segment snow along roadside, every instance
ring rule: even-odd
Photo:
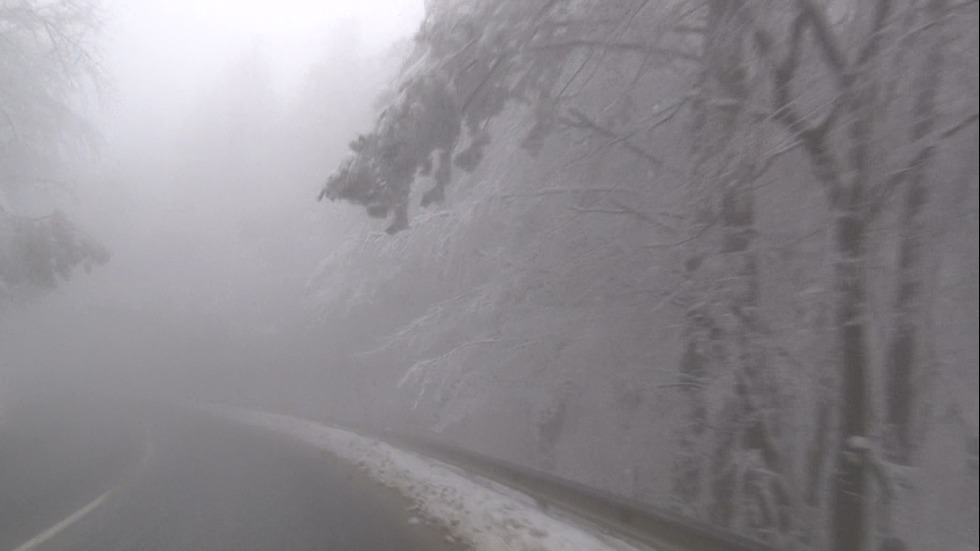
[[[354,464],[372,478],[386,486],[394,488],[413,502],[421,517],[446,527],[454,538],[478,551],[642,551],[620,540],[588,531],[542,511],[530,497],[482,478],[470,475],[445,463],[417,455],[351,432],[288,416],[231,408],[213,408],[219,414],[250,425],[269,429],[315,446]]]

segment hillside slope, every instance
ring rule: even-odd
[[[351,156],[330,178],[322,196],[360,204],[386,225],[354,235],[325,260],[312,284],[356,390],[332,408],[403,430],[429,431],[480,451],[678,510],[788,547],[869,549],[865,532],[923,549],[976,544],[977,534],[964,513],[976,506],[977,373],[977,244],[976,83],[950,68],[976,54],[976,6],[912,1],[894,3],[893,11],[839,10],[837,2],[741,2],[435,2],[375,129],[353,141]],[[962,21],[930,25],[943,10],[961,10]],[[916,29],[915,48],[902,48],[910,30]]]

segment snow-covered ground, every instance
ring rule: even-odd
[[[541,510],[530,497],[477,476],[469,475],[445,463],[424,457],[348,431],[293,417],[238,409],[220,408],[219,413],[250,425],[263,427],[304,441],[354,464],[372,478],[389,487],[394,488],[415,503],[413,522],[432,522],[446,527],[452,537],[478,551],[641,551],[636,547],[611,537],[593,532]]]

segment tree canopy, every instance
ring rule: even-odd
[[[624,426],[644,409],[644,391],[671,405],[672,417],[644,420],[673,456],[652,466],[671,486],[655,499],[695,517],[790,548],[873,550],[940,541],[945,535],[912,533],[895,518],[925,508],[907,475],[911,466],[929,470],[937,487],[945,464],[921,443],[942,438],[945,422],[925,405],[931,400],[955,411],[975,411],[976,398],[923,387],[924,378],[977,379],[956,366],[974,365],[977,341],[934,329],[935,320],[954,317],[974,329],[977,321],[948,305],[964,299],[975,306],[976,174],[976,76],[955,68],[976,65],[977,3],[940,0],[703,0],[649,1],[474,0],[432,3],[391,98],[371,131],[354,139],[348,159],[329,177],[320,197],[351,202],[388,221],[389,234],[408,229],[410,201],[428,205],[445,200],[449,182],[463,182],[449,209],[416,217],[418,228],[387,240],[371,237],[350,245],[349,257],[368,257],[384,268],[352,275],[349,291],[330,289],[348,301],[380,288],[409,320],[377,350],[394,365],[412,359],[397,388],[418,388],[413,410],[424,396],[459,420],[458,409],[506,385],[497,370],[554,370],[544,384],[555,402],[539,424],[550,447],[571,446],[564,421],[589,392],[551,392],[567,366],[593,354],[594,345],[572,358],[562,335],[575,327],[575,341],[626,343],[593,369],[628,370],[641,362],[659,378],[672,369],[671,391],[628,388]],[[975,450],[976,421],[967,421],[956,437]],[[626,318],[662,332],[638,339]],[[582,385],[606,383],[582,366]],[[952,211],[969,224],[950,224]]]
[[[433,184],[420,198],[422,206],[442,202],[455,167],[470,172],[480,163],[491,137],[488,125],[512,102],[531,102],[544,98],[562,69],[562,56],[568,54],[558,47],[547,53],[548,46],[568,30],[561,24],[546,25],[544,21],[557,21],[587,9],[553,1],[509,2],[477,1],[453,5],[446,3],[434,4],[415,39],[414,49],[398,79],[397,95],[382,112],[373,131],[352,141],[350,158],[330,177],[319,198],[342,199],[364,206],[371,217],[393,218],[387,232],[394,233],[408,228],[408,203],[412,185],[418,177],[431,177]],[[541,129],[534,129],[528,143],[534,143]]]
[[[88,267],[108,261],[107,252],[75,227],[62,212],[52,211],[44,197],[71,186],[79,162],[94,153],[98,139],[85,114],[103,78],[95,42],[100,25],[97,5],[91,2],[68,0],[19,0],[0,2],[0,300],[55,287],[59,279],[67,279],[76,267]]]

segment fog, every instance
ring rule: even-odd
[[[289,394],[305,387],[296,377],[330,378],[329,356],[318,343],[317,333],[324,316],[310,307],[306,283],[320,260],[357,221],[346,208],[320,205],[314,200],[325,176],[339,160],[350,138],[370,123],[375,99],[422,15],[422,1],[314,2],[298,0],[274,3],[225,1],[135,2],[120,0],[103,5],[101,34],[97,44],[103,79],[97,93],[90,94],[86,113],[98,131],[96,154],[74,164],[74,179],[67,191],[46,192],[41,203],[63,209],[72,221],[109,251],[112,260],[86,274],[80,271],[53,292],[11,305],[0,318],[0,335],[5,393],[15,395],[53,386],[211,402],[230,398],[269,405],[278,401],[312,399]],[[334,386],[319,381],[321,395]]]
[[[54,410],[53,436],[90,412],[107,434],[132,411],[130,459],[138,464],[148,442],[183,458],[172,471],[142,488],[153,504],[172,487],[202,510],[219,510],[248,489],[222,462],[260,443],[225,427],[249,419],[274,432],[330,441],[306,422],[345,427],[494,472],[511,472],[583,499],[628,523],[653,514],[645,529],[678,519],[697,538],[719,536],[718,550],[743,537],[781,549],[976,549],[978,386],[978,36],[980,4],[945,0],[608,0],[171,1],[0,0],[0,428],[30,441]],[[295,460],[271,444],[235,468],[264,488],[239,510],[245,524],[266,496],[297,504],[279,485],[313,486],[264,463]],[[212,507],[194,481],[224,474]],[[174,499],[175,520],[197,529],[196,510]],[[512,524],[533,540],[554,533]],[[161,536],[162,548],[221,548],[225,545],[174,545]],[[404,479],[405,489],[450,498]],[[470,506],[448,501],[438,507],[454,514]],[[502,530],[512,517],[491,514]]]

